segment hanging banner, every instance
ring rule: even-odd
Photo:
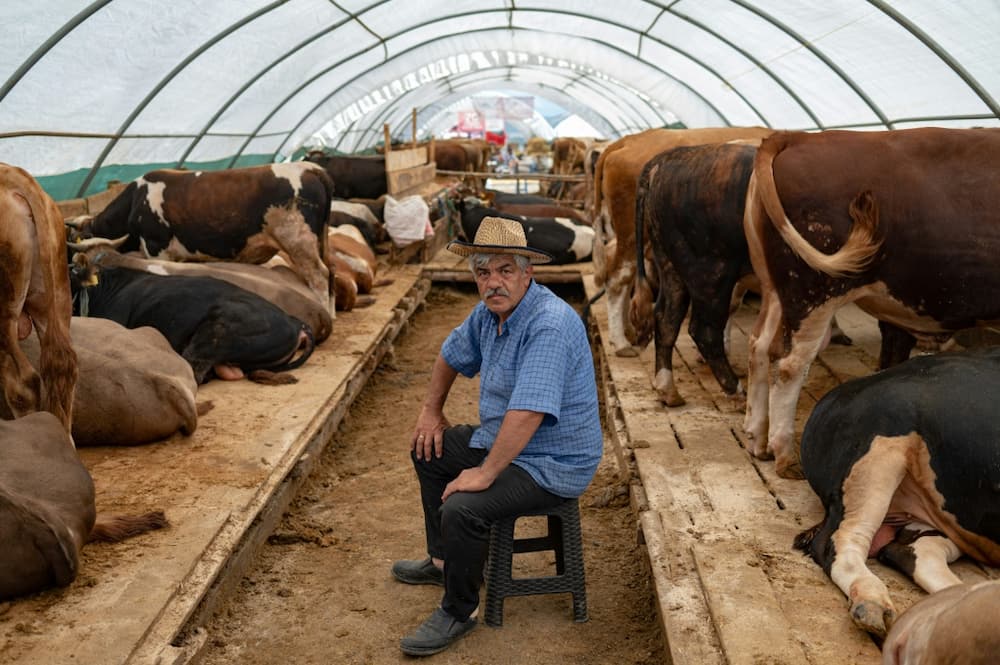
[[[477,111],[457,111],[458,118],[457,127],[458,131],[465,132],[483,132],[485,129],[485,116],[481,113]]]

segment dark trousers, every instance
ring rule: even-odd
[[[458,425],[444,431],[443,457],[419,460],[410,454],[418,476],[425,519],[427,550],[430,556],[444,560],[445,593],[441,605],[444,610],[459,620],[466,620],[479,605],[479,591],[483,581],[483,569],[488,555],[490,528],[494,521],[500,518],[558,505],[563,499],[539,486],[527,472],[513,464],[509,465],[486,490],[478,492],[455,492],[442,504],[441,497],[447,484],[468,468],[479,466],[489,451],[472,448],[468,445],[475,428],[468,425]]]

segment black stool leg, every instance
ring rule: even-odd
[[[497,521],[493,526],[490,538],[490,550],[487,569],[487,594],[485,620],[488,625],[498,627],[503,625],[503,606],[504,600],[510,588],[512,579],[512,562],[514,547],[514,534],[515,518],[505,518]]]

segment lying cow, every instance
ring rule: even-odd
[[[593,228],[586,224],[579,224],[568,218],[556,217],[525,217],[501,212],[483,205],[473,197],[467,197],[459,201],[458,206],[463,234],[468,238],[473,238],[483,218],[488,216],[508,218],[518,221],[523,227],[529,245],[548,253],[553,257],[551,264],[555,265],[574,263],[589,260],[592,253],[594,233]]]
[[[1000,522],[997,518],[997,494],[1000,484],[1000,418],[995,400],[1000,391],[1000,347],[917,357],[874,375],[851,380],[831,390],[817,403],[804,428],[801,445],[802,471],[826,509],[823,521],[797,537],[795,546],[808,552],[849,599],[851,616],[859,628],[883,637],[897,614],[884,583],[865,566],[870,555],[903,571],[930,594],[961,582],[947,567],[963,553],[990,566],[1000,565]]]
[[[0,601],[52,588],[66,586],[74,580],[79,569],[81,547],[88,541],[116,541],[166,526],[167,522],[162,512],[153,512],[135,516],[101,516],[96,513],[94,487],[91,477],[77,455],[72,440],[60,421],[50,413],[38,412],[10,421],[0,421],[0,544]]]
[[[996,617],[1000,615],[1000,580],[990,580],[972,584],[966,583],[949,587],[920,600],[904,612],[893,625],[882,647],[882,665],[938,665],[944,663],[960,663],[964,665],[994,665],[1000,652],[1000,633],[996,626]]]
[[[333,319],[328,307],[318,303],[306,284],[285,262],[274,266],[224,262],[191,263],[150,259],[145,259],[135,253],[121,255],[113,252],[118,243],[96,243],[91,240],[80,244],[70,243],[70,247],[85,251],[93,255],[105,252],[105,261],[113,260],[118,265],[159,275],[170,275],[208,277],[223,280],[261,297],[275,305],[291,316],[305,323],[313,333],[316,345],[322,343],[332,333]]]
[[[209,277],[153,274],[118,265],[115,252],[101,252],[90,256],[82,252],[75,255],[72,269],[76,314],[110,319],[130,328],[152,326],[161,332],[175,351],[191,364],[198,385],[214,376],[228,381],[246,377],[263,382],[274,382],[273,374],[300,367],[311,354],[315,345],[312,331],[303,323],[261,297],[222,280]],[[97,272],[97,286],[84,286],[89,283]]]
[[[164,439],[179,431],[188,436],[196,430],[199,416],[196,401],[197,386],[191,365],[174,351],[161,333],[150,327],[128,329],[109,319],[73,317],[70,328],[73,346],[79,360],[80,376],[76,385],[72,427],[73,439],[77,446],[114,445],[136,445]],[[29,359],[37,359],[39,351],[37,341],[30,337],[20,343]]]
[[[762,305],[751,336],[747,405],[744,427],[753,443],[751,452],[760,459],[774,456],[779,476],[800,476],[794,438],[795,414],[802,385],[835,311],[851,301],[873,316],[910,332],[935,335],[1000,320],[1000,267],[995,260],[1000,250],[1000,129],[956,129],[920,128],[879,132],[824,131],[820,133],[780,132],[762,141],[748,188],[744,225],[754,271],[761,281]],[[773,373],[769,367],[769,351],[782,330],[787,352]]]
[[[280,251],[286,255],[291,266],[306,282],[321,304],[330,308],[330,278],[325,260],[325,239],[333,186],[324,168],[309,162],[293,162],[208,172],[167,170],[152,171],[132,182],[98,215],[70,220],[84,235],[112,239],[128,236],[121,252],[140,251],[149,257],[177,261],[222,260],[262,264]]]
[[[46,410],[56,415],[68,432],[71,424],[74,387],[79,370],[68,332],[71,312],[70,289],[65,261],[65,230],[58,207],[28,172],[16,167],[0,163],[0,287],[2,291],[0,319],[0,418],[16,418],[38,410]],[[19,348],[18,341],[27,337],[33,328],[37,331],[41,352],[37,368],[30,363]]]

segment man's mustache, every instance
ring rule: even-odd
[[[487,290],[484,297],[488,298],[497,295],[507,297],[511,296],[510,295],[509,291],[502,287],[497,287]]]

